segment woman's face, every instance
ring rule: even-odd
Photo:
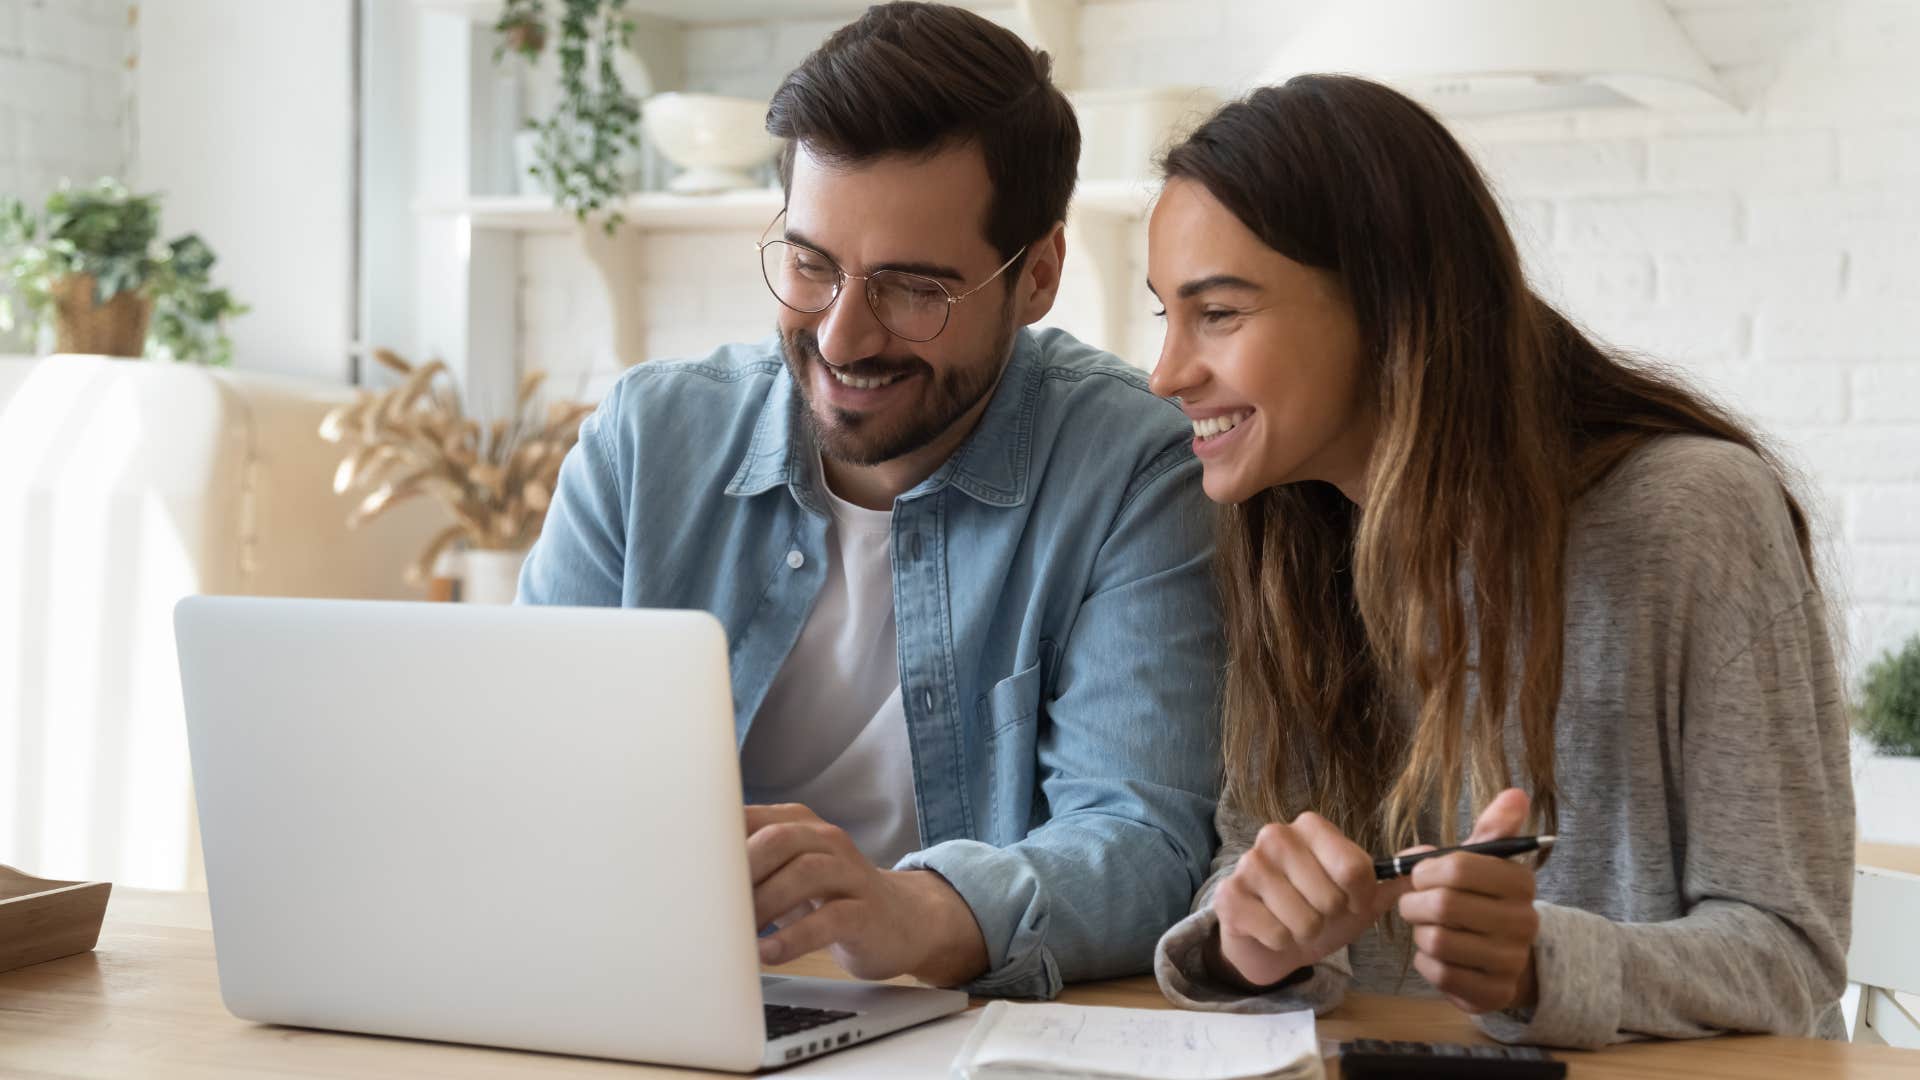
[[[1332,273],[1297,263],[1265,244],[1198,181],[1179,177],[1168,182],[1150,219],[1148,286],[1163,303],[1168,332],[1151,382],[1156,394],[1178,398],[1195,427],[1194,449],[1203,466],[1205,492],[1215,502],[1238,503],[1269,487],[1310,480],[1332,482],[1356,502],[1364,502],[1364,476],[1373,438],[1373,411],[1364,398],[1363,353],[1358,325],[1341,281]]]

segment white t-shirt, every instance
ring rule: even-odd
[[[822,485],[834,517],[828,532],[826,579],[792,651],[771,684],[741,752],[743,783],[748,803],[800,803],[848,832],[862,853],[877,866],[887,868],[920,847],[910,748],[900,689],[892,592],[891,512],[864,509],[836,497]]]

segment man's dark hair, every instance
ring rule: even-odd
[[[768,132],[789,141],[779,160],[783,187],[790,191],[794,148],[803,143],[810,154],[831,165],[853,165],[890,154],[931,155],[970,141],[980,145],[993,189],[984,234],[1004,259],[1033,242],[1064,217],[1075,183],[1080,146],[1079,126],[1068,100],[1050,81],[1051,57],[1026,45],[1016,34],[960,7],[904,1],[873,5],[859,18],[833,34],[789,74],[772,99],[767,118]]]

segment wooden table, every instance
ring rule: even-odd
[[[1866,842],[1860,842],[1856,849],[1856,864],[1860,866],[1883,868],[1908,873],[1920,874],[1920,846]]]
[[[395,1077],[623,1076],[632,1078],[719,1075],[601,1061],[255,1025],[231,1017],[220,1003],[206,905],[201,896],[116,890],[98,950],[0,975],[0,1075],[44,1078]],[[1565,1053],[1570,1077],[1693,1080],[1717,1076],[1751,1078],[1920,1077],[1920,1052],[1803,1039],[1734,1036],[1691,1042],[1636,1044],[1594,1053]],[[1484,1042],[1465,1017],[1442,1002],[1358,994],[1318,1023],[1321,1038],[1369,1037],[1458,1042]],[[1134,978],[1072,988],[1062,999],[1076,1003],[1158,1008],[1166,1006],[1150,978]],[[833,974],[829,964],[817,957],[779,970],[791,973]],[[944,1077],[947,1061],[930,1062],[925,1076]]]

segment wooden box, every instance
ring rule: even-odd
[[[0,972],[92,950],[97,943],[111,887],[110,883],[57,881],[33,877],[11,867],[0,865]]]

